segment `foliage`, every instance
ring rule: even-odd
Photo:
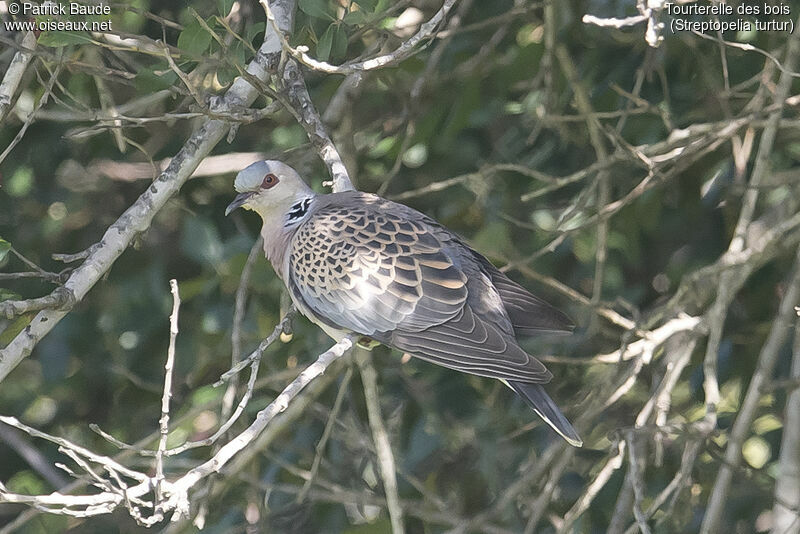
[[[727,252],[742,212],[781,70],[762,54],[689,33],[668,33],[657,50],[646,45],[643,25],[619,29],[583,24],[583,13],[619,18],[635,14],[634,2],[459,1],[438,36],[405,62],[365,73],[339,113],[325,115],[344,78],[305,70],[309,89],[358,188],[402,201],[438,219],[510,273],[511,277],[569,313],[579,325],[574,336],[526,340],[523,346],[544,359],[555,376],[548,390],[578,425],[587,447],[568,450],[502,383],[452,372],[377,347],[372,353],[380,376],[381,407],[393,449],[408,531],[557,532],[605,465],[611,465],[621,442],[638,449],[643,496],[636,504],[647,510],[677,473],[694,440],[701,446],[680,488],[651,516],[653,532],[696,531],[700,527],[737,415],[785,293],[799,236],[793,227],[773,243],[766,233],[797,214],[799,141],[791,107],[778,128],[759,193],[749,244],[766,247],[724,308],[715,360],[719,373],[718,431],[706,436],[697,429],[706,414],[703,366],[713,330],[712,303],[725,288],[712,265]],[[136,43],[70,33],[44,32],[14,107],[0,127],[0,148],[10,145],[33,110],[42,105],[19,142],[0,164],[0,268],[6,273],[32,270],[14,251],[52,274],[68,267],[50,256],[89,248],[150,184],[151,169],[175,154],[208,113],[208,98],[225,90],[253,58],[268,25],[257,2],[198,0],[191,5],[132,0],[127,9],[113,8],[113,35]],[[240,277],[261,222],[251,213],[223,214],[233,195],[231,172],[191,179],[110,271],[11,374],[0,387],[0,412],[109,456],[119,450],[88,428],[93,423],[123,442],[156,441],[171,307],[168,279],[178,279],[182,300],[169,445],[209,436],[220,422],[224,388],[210,387],[231,364],[234,305]],[[216,479],[205,502],[205,529],[228,532],[253,524],[279,532],[387,532],[391,530],[359,373],[350,380],[307,501],[296,503],[349,361],[335,370],[330,386],[245,465]],[[441,7],[439,1],[299,0],[290,45],[306,47],[314,58],[339,65],[396,49]],[[758,404],[725,506],[724,531],[768,531],[780,451],[792,351],[790,334],[780,345],[778,361]],[[291,163],[321,192],[328,173],[292,112],[282,106],[257,122],[243,120],[213,154],[256,152]],[[44,466],[66,461],[56,447],[0,429],[0,479],[10,491],[33,494],[53,491],[69,477]],[[292,342],[269,348],[245,420],[267,405],[292,377],[332,343],[316,326],[297,318]],[[240,339],[246,355],[280,320],[281,283],[260,254],[253,266]],[[615,508],[630,488],[629,450],[567,532],[605,532],[619,513]],[[602,363],[595,358],[627,347],[681,312],[702,319],[701,326],[622,362]],[[45,514],[18,526],[20,532],[139,530],[121,509],[112,516],[70,520]],[[724,34],[725,40],[752,45],[785,62],[789,33],[756,31]],[[692,348],[679,379],[634,438],[629,432],[686,346]],[[0,301],[44,296],[55,287],[48,279],[32,277],[0,281]],[[33,319],[31,312],[0,321],[0,346],[4,346]],[[167,472],[210,456],[207,447],[167,460]],[[21,517],[26,508],[0,504],[0,526]],[[269,105],[278,89],[264,86],[256,107]],[[633,378],[621,397],[602,410],[602,402]],[[0,64],[8,65],[16,49],[3,45]],[[635,522],[629,503],[623,512],[623,530]],[[168,529],[190,532],[189,522]]]

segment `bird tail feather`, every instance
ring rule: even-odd
[[[577,447],[581,447],[583,442],[576,431],[560,410],[546,392],[541,384],[510,381],[504,381],[507,385],[525,400],[525,401],[536,413],[570,444]]]

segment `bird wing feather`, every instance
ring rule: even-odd
[[[298,229],[292,240],[289,261],[289,288],[294,298],[318,320],[332,327],[365,335],[418,357],[453,369],[489,377],[540,383],[548,382],[552,376],[542,363],[523,351],[514,340],[512,325],[490,277],[483,273],[482,265],[470,255],[475,253],[448,231],[416,210],[365,193],[349,192],[329,195]]]
[[[475,251],[471,251],[481,266],[483,271],[489,275],[493,285],[499,293],[516,334],[523,336],[531,336],[544,333],[571,333],[574,328],[574,324],[568,316],[548,303],[532,294],[523,287],[512,280],[497,268],[487,259]]]

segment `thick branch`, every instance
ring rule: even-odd
[[[30,61],[33,56],[32,50],[36,47],[36,35],[32,32],[27,32],[22,40],[21,48],[14,56],[0,84],[0,122],[1,124],[10,108],[13,97],[16,92]]]
[[[98,245],[79,268],[75,270],[64,285],[64,289],[76,302],[81,300],[100,278],[107,272],[136,236],[148,229],[155,215],[189,178],[202,160],[227,133],[230,124],[219,120],[207,120],[187,141],[166,169],[140,197],[108,228]],[[27,327],[0,351],[0,382],[4,379],[22,359],[29,355],[37,343],[68,313],[68,309],[55,310],[45,310],[38,313]],[[280,49],[280,41],[274,31],[267,31],[264,42],[257,55],[247,68],[247,72],[260,81],[266,81],[269,76],[269,66],[276,64]],[[236,79],[230,89],[211,107],[224,111],[251,105],[259,93],[250,83],[240,77]],[[273,0],[272,10],[281,28],[285,30],[290,29],[294,10],[294,2],[290,0]]]
[[[333,181],[333,192],[355,190],[347,170],[338,152],[324,126],[321,118],[309,95],[301,70],[295,61],[290,60],[286,62],[281,78],[281,91],[288,101],[299,123],[305,130],[312,145],[316,149],[328,168]]]

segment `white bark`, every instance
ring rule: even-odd
[[[32,32],[28,32],[23,38],[21,44],[23,48],[16,53],[3,78],[2,83],[0,83],[0,124],[9,110],[15,93],[21,81],[29,63],[33,56],[32,50],[36,47],[36,37]]]
[[[230,124],[224,121],[208,119],[187,141],[171,161],[168,167],[136,201],[107,230],[101,239],[91,250],[87,258],[70,276],[62,288],[57,289],[63,297],[61,309],[46,309],[39,312],[27,327],[10,342],[8,346],[0,350],[0,382],[29,354],[35,346],[104,275],[138,235],[148,229],[155,215],[189,178],[201,162],[228,132]],[[268,69],[271,61],[276,61],[281,49],[281,41],[270,27],[257,55],[246,68],[249,74],[263,82],[269,78],[270,73]],[[260,92],[240,76],[234,82],[225,95],[212,104],[212,110],[223,112],[249,106]],[[286,32],[291,28],[294,11],[294,0],[272,0],[271,7],[279,26]]]
[[[795,388],[788,397],[786,404],[780,453],[775,488],[775,503],[773,509],[773,517],[772,534],[800,534],[800,388]],[[791,372],[791,379],[800,380],[800,326],[796,321]]]

